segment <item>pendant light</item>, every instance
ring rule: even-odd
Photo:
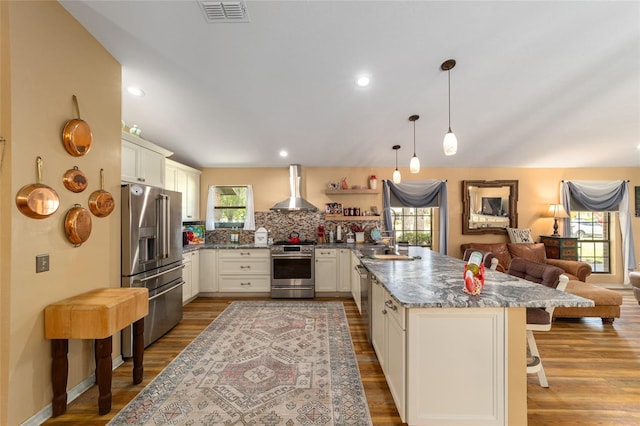
[[[448,131],[445,136],[443,142],[443,147],[445,155],[449,156],[456,154],[457,150],[457,139],[455,135],[451,129],[451,97],[450,74],[450,70],[454,68],[457,62],[453,59],[449,59],[441,64],[441,69],[448,72],[448,94],[449,108],[448,112],[449,122],[449,126]]]
[[[419,119],[419,115],[411,115],[408,120],[413,122],[414,132],[414,151],[413,156],[410,161],[410,172],[413,173],[418,173],[420,170],[420,162],[417,156],[416,155],[416,150],[415,127],[415,121]]]
[[[402,147],[399,145],[395,145],[391,148],[396,151],[396,167],[392,178],[393,182],[397,184],[401,182],[401,175],[398,169],[398,150]]]

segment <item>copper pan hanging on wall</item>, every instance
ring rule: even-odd
[[[39,155],[36,160],[37,174],[37,183],[24,186],[20,189],[16,196],[16,204],[21,213],[31,218],[41,219],[49,216],[56,212],[59,206],[59,197],[56,191],[52,188],[46,185],[42,184],[42,160]]]
[[[88,123],[80,118],[80,112],[76,95],[73,95],[72,99],[77,113],[78,118],[70,120],[65,124],[62,136],[64,147],[69,154],[76,157],[82,156],[89,152],[92,142],[92,133]]]
[[[104,190],[104,170],[100,168],[100,190],[95,191],[90,195],[89,202],[89,208],[91,212],[96,216],[101,218],[109,215],[113,211],[115,204],[112,194]]]
[[[78,204],[75,204],[66,214],[64,223],[65,233],[68,240],[77,247],[79,246],[87,240],[91,234],[92,226],[91,216],[88,210],[82,207]]]
[[[67,170],[63,176],[63,183],[65,187],[70,191],[77,193],[84,191],[88,185],[88,181],[85,174],[79,170],[77,166],[75,166],[71,169]]]

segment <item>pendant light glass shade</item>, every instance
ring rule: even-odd
[[[413,141],[414,151],[413,156],[410,161],[410,172],[413,173],[418,173],[420,170],[420,162],[417,156],[416,155],[416,149],[415,126],[415,121],[419,119],[419,115],[413,115],[409,117],[409,121],[413,121],[413,128],[414,132]]]
[[[449,156],[456,154],[457,150],[457,139],[454,133],[449,129],[444,138],[443,143],[443,148],[445,155]]]
[[[418,173],[420,170],[420,162],[417,156],[414,155],[410,161],[410,172],[413,173]]]
[[[397,183],[401,183],[401,175],[398,169],[398,150],[399,150],[401,146],[399,145],[395,145],[391,148],[394,149],[396,153],[396,165],[395,170],[393,173],[392,179],[394,183],[399,184]]]
[[[450,74],[450,70],[455,67],[457,61],[450,59],[441,64],[441,69],[448,72],[448,114],[449,126],[448,131],[445,136],[443,142],[443,148],[445,155],[449,156],[456,154],[457,150],[457,138],[451,129],[451,93]]]

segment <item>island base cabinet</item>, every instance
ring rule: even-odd
[[[407,376],[406,422],[410,425],[457,425],[480,426],[487,425],[526,424],[526,383],[525,350],[518,345],[510,354],[510,347],[505,345],[507,334],[525,335],[524,315],[514,315],[510,322],[507,308],[472,308],[458,309],[429,309],[408,309],[407,330]],[[524,397],[524,413],[508,413],[509,407],[522,407],[520,401]],[[512,384],[517,389],[509,389]],[[509,363],[515,364],[511,369]]]

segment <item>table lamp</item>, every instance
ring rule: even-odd
[[[554,217],[554,223],[553,227],[554,231],[552,236],[559,237],[560,235],[558,232],[558,218],[568,218],[570,217],[566,212],[562,204],[551,204],[548,209],[543,216],[546,217]]]

